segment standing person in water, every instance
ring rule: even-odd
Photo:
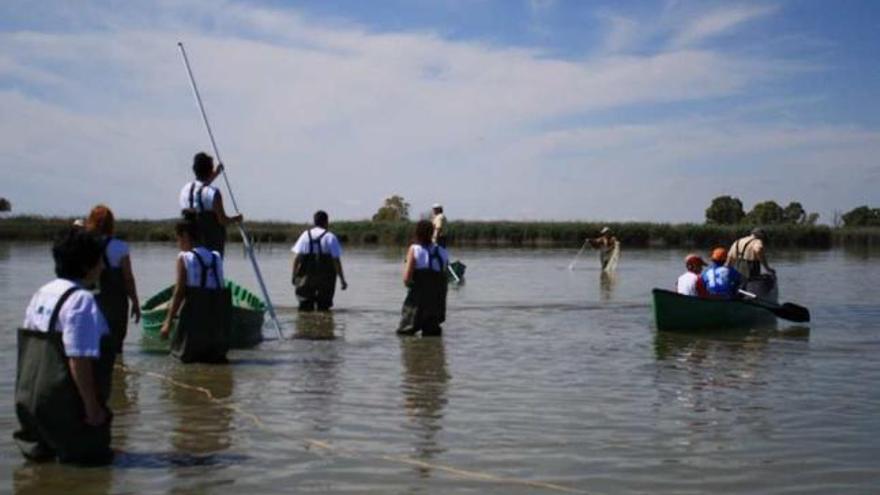
[[[442,205],[436,202],[432,207],[432,219],[431,221],[433,225],[432,242],[446,249],[447,241],[447,219],[443,211]]]
[[[231,217],[227,216],[219,189],[209,185],[222,172],[223,168],[221,163],[215,170],[213,158],[205,153],[201,152],[195,155],[193,161],[193,169],[195,180],[184,185],[180,193],[179,201],[182,213],[185,218],[194,218],[198,224],[198,230],[201,237],[199,241],[201,245],[211,250],[219,252],[222,257],[225,253],[226,229],[227,224],[241,222],[243,218],[241,214]]]
[[[403,304],[401,319],[397,333],[404,335],[411,335],[421,331],[423,336],[439,336],[442,332],[440,324],[444,322],[446,314],[445,302],[448,285],[446,274],[448,263],[448,256],[445,249],[432,241],[433,224],[426,220],[417,222],[414,234],[414,241],[407,252],[403,276],[404,285],[409,289]]]
[[[56,459],[64,463],[105,464],[112,460],[110,423],[112,416],[107,406],[114,358],[113,344],[107,323],[91,293],[85,288],[98,282],[102,269],[102,243],[94,234],[80,230],[69,229],[57,237],[52,249],[57,278],[43,286],[34,294],[27,308],[23,326],[18,333],[18,353],[15,392],[16,413],[20,427],[13,436],[25,457],[40,461]]]
[[[299,309],[303,311],[328,310],[332,308],[337,275],[340,281],[342,290],[346,290],[348,286],[342,269],[340,244],[337,238],[329,229],[329,216],[325,211],[319,210],[313,216],[314,226],[302,233],[291,250],[294,255],[292,271],[292,280],[299,303]]]
[[[608,273],[613,272],[616,268],[617,262],[619,258],[620,246],[620,242],[613,234],[610,228],[606,226],[601,229],[600,236],[596,238],[588,239],[589,244],[595,249],[599,249],[601,270]]]
[[[762,266],[770,275],[775,276],[776,271],[768,265],[765,251],[766,233],[762,228],[755,227],[749,235],[735,241],[730,247],[726,262],[727,266],[733,267],[746,276],[746,278],[751,280],[761,278]]]
[[[177,277],[169,310],[161,329],[161,337],[166,340],[171,334],[173,318],[180,312],[177,328],[171,343],[171,354],[184,362],[226,363],[231,329],[231,293],[224,285],[223,270],[223,259],[218,251],[212,251],[199,243],[198,227],[191,221],[180,221],[175,228],[179,250],[176,268]]]
[[[128,243],[114,237],[115,223],[113,212],[106,205],[97,205],[91,211],[85,223],[85,229],[101,237],[103,249],[103,261],[104,267],[99,282],[99,292],[95,298],[108,324],[115,343],[115,352],[121,353],[126,335],[129,315],[129,301],[131,305],[131,317],[138,323],[141,315],[135,280],[132,270]]]

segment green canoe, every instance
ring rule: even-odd
[[[266,305],[261,299],[243,287],[232,281],[227,279],[225,283],[232,295],[232,333],[230,343],[231,348],[247,348],[259,344],[263,339],[262,330]],[[141,307],[142,315],[143,338],[154,343],[161,341],[159,336],[162,324],[166,316],[173,292],[173,286],[169,286],[148,299]],[[177,329],[173,328],[172,333]]]
[[[764,307],[746,300],[731,300],[709,299],[682,295],[675,292],[661,289],[654,289],[652,293],[653,297],[653,308],[657,329],[661,331],[689,331],[712,330],[732,328],[748,328],[774,326],[776,322],[776,315]]]
[[[447,277],[448,283],[453,283],[460,284],[464,282],[464,278],[466,267],[466,265],[461,262],[457,260],[448,265]]]

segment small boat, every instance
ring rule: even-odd
[[[458,260],[448,264],[447,279],[449,283],[461,284],[464,283],[464,276],[466,269],[466,265]]]
[[[658,331],[693,331],[735,328],[747,328],[775,326],[777,317],[767,304],[774,304],[769,302],[764,304],[744,299],[711,299],[682,295],[672,291],[660,289],[653,289],[653,311]]]
[[[267,306],[260,298],[248,290],[234,282],[227,279],[225,283],[231,294],[232,300],[232,334],[230,338],[230,348],[250,348],[263,341],[262,329]],[[160,341],[160,331],[168,310],[173,292],[173,285],[162,290],[147,300],[141,307],[142,314],[143,338],[153,342]],[[177,328],[171,328],[173,333]]]

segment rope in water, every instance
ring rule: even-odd
[[[460,469],[452,466],[432,463],[404,456],[388,455],[373,455],[372,457],[391,462],[432,469],[450,474],[465,479],[506,484],[527,486],[567,493],[588,493],[571,487],[553,483],[505,477],[483,472]],[[230,404],[219,399],[207,388],[184,383],[162,374],[150,371],[140,371],[125,365],[117,363],[116,367],[127,373],[148,376],[176,387],[200,393],[217,406],[227,409],[251,421],[255,427],[275,435],[285,435],[281,432],[274,432],[255,414],[247,411],[235,404]],[[325,441],[308,438],[302,439],[308,447],[316,448],[342,455],[347,455],[353,457],[371,457],[369,454],[364,454],[348,449],[337,447]]]

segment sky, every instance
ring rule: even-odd
[[[316,209],[327,209],[332,219],[368,219],[392,193],[405,197],[416,217],[440,201],[451,220],[559,220],[701,222],[712,197],[738,196],[748,210],[758,201],[799,202],[828,223],[835,213],[865,204],[880,205],[880,2],[848,0],[710,1],[470,0],[298,1],[266,0],[46,1],[3,0],[0,9],[0,196],[11,200],[14,213],[79,216],[103,202],[124,218],[167,218],[179,215],[178,192],[191,177],[192,154],[211,149],[176,43],[185,43],[237,204],[246,219],[307,222]]]

